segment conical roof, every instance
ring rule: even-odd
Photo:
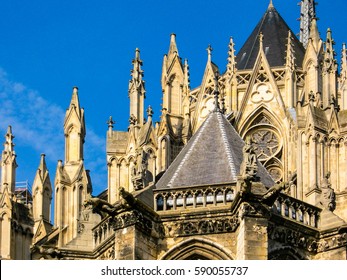
[[[259,50],[259,38],[260,34],[263,34],[263,45],[266,56],[269,63],[270,67],[284,66],[286,61],[286,53],[288,36],[288,32],[291,32],[293,39],[292,43],[296,59],[296,65],[302,66],[305,50],[302,44],[291,30],[272,4],[270,4],[267,10],[259,22],[238,53],[236,58],[237,66],[236,64],[237,70],[252,69],[255,63]]]
[[[210,184],[235,183],[240,172],[240,167],[243,160],[243,150],[244,142],[234,128],[220,111],[210,112],[210,114],[202,125],[179,154],[161,178],[156,185],[157,189],[197,186]],[[272,178],[264,167],[258,162],[258,175],[262,183],[267,187],[274,185]]]

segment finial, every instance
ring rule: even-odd
[[[212,54],[212,50],[213,50],[210,44],[209,44],[207,49],[208,55],[208,61],[211,61]]]
[[[274,7],[273,2],[274,1],[270,0],[270,2],[268,8],[273,8]]]
[[[138,60],[140,59],[140,52],[139,48],[136,48],[135,51],[135,59]]]
[[[146,109],[147,115],[148,117],[152,117],[153,113],[154,113],[151,106],[149,106],[147,110]]]
[[[78,94],[78,88],[79,87],[75,86],[73,88],[73,94]]]
[[[113,126],[115,123],[115,122],[112,117],[111,115],[106,123],[108,124],[109,131],[112,131]]]
[[[132,114],[131,113],[129,120],[129,124],[131,125],[135,125],[137,121],[137,118]]]

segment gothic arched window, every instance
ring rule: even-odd
[[[252,140],[255,152],[257,155],[258,159],[265,167],[269,172],[275,182],[280,182],[283,178],[282,155],[283,143],[279,132],[277,128],[272,124],[267,116],[261,113],[255,120],[249,128],[244,138],[250,136]]]

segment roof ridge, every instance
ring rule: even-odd
[[[225,128],[223,124],[223,117],[222,113],[217,111],[217,118],[219,122],[219,128],[220,128],[223,141],[223,142],[225,146],[226,154],[228,159],[228,163],[232,174],[235,178],[237,176],[235,168],[235,165],[234,158],[231,151],[232,151],[231,147],[227,138],[226,132]]]

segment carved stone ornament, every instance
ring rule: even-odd
[[[251,137],[247,137],[243,149],[243,160],[241,164],[240,171],[242,178],[246,180],[255,180],[258,169],[257,162],[257,156],[252,145],[252,141]]]
[[[245,203],[242,204],[239,211],[239,214],[238,214],[241,220],[246,216],[249,215],[253,215],[257,214],[257,212],[255,208],[251,205],[250,204],[245,202]]]
[[[99,214],[103,219],[105,216],[105,214],[108,214],[112,216],[115,214],[115,210],[116,210],[114,206],[106,201],[101,199],[97,197],[93,197],[89,196],[84,202],[83,204],[84,208],[86,208],[91,207],[93,212]]]
[[[145,187],[147,184],[146,178],[148,165],[148,157],[147,153],[143,150],[142,149],[137,151],[136,158],[133,169],[132,170],[131,176],[132,180],[135,190],[139,190]]]
[[[328,172],[322,181],[321,186],[321,191],[322,191],[321,195],[321,199],[320,203],[321,203],[323,207],[331,211],[334,211],[336,207],[336,196],[334,190],[331,186],[330,179],[329,181],[330,176],[330,172]]]
[[[172,223],[169,232],[165,232],[172,236],[175,231],[175,235],[182,236],[186,236],[198,234],[224,233],[231,232],[235,231],[239,224],[239,220],[237,216],[229,218],[217,219],[212,219],[197,221],[182,222],[177,226],[176,230],[173,229],[174,225]]]

